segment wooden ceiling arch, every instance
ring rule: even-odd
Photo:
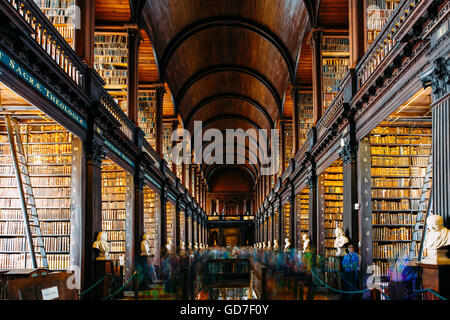
[[[274,120],[262,105],[257,101],[248,96],[240,94],[234,93],[222,93],[207,98],[203,100],[195,106],[190,112],[185,119],[183,126],[187,128],[191,126],[192,122],[198,119],[203,121],[206,119],[201,117],[196,116],[201,112],[203,108],[208,108],[213,103],[217,101],[224,100],[236,100],[252,105],[252,111],[258,111],[251,116],[255,117],[261,116],[257,113],[260,112],[265,119],[269,123],[268,129],[273,128],[274,126]],[[260,127],[265,127],[264,125]]]
[[[241,172],[245,174],[251,179],[253,185],[256,181],[258,176],[256,172],[250,167],[246,165],[239,164],[233,165],[221,165],[213,164],[211,165],[207,165],[204,172],[205,172],[205,179],[209,189],[211,189],[210,183],[213,177],[219,172],[223,172],[223,170],[228,171],[232,170],[234,171],[236,170]]]

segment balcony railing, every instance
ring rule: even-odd
[[[107,92],[105,89],[100,98],[100,102],[120,124],[120,130],[133,142],[133,130],[134,126],[129,118]]]
[[[377,69],[380,64],[394,51],[401,39],[398,38],[399,31],[405,22],[419,4],[428,0],[407,0],[400,4],[391,16],[389,20],[383,28],[382,32],[378,35],[376,41],[371,46],[362,59],[360,63],[356,66],[358,81],[358,87],[362,87],[371,77]]]
[[[209,215],[208,217],[208,221],[253,221],[255,217],[252,215]]]
[[[33,31],[35,32],[30,35],[37,43],[48,55],[78,86],[83,87],[83,78],[86,73],[86,67],[79,57],[35,3],[31,0],[5,0],[24,20]]]

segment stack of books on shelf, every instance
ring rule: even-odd
[[[170,123],[163,123],[162,132],[163,156],[167,163],[168,168],[171,170],[172,168],[172,159],[171,155],[172,149],[172,142],[171,138],[172,130],[172,124]]]
[[[175,241],[175,205],[168,201],[166,205],[166,215],[167,235],[167,242],[168,244],[171,239],[173,247],[175,244],[174,239]],[[196,231],[196,230],[197,229],[193,230]]]
[[[333,256],[335,252],[334,245],[335,238],[334,231],[337,227],[343,228],[343,169],[341,161],[337,161],[331,166],[325,170],[322,174],[323,191],[321,200],[322,204],[324,236],[325,257]]]
[[[299,146],[302,146],[306,142],[307,136],[314,123],[313,122],[313,97],[312,92],[299,92],[299,111],[298,115],[299,121],[298,125],[299,127],[298,133],[299,139]]]
[[[36,4],[43,12],[56,29],[63,37],[69,45],[73,48],[75,48],[74,44],[76,23],[77,16],[77,12],[75,4],[75,0],[33,0]]]
[[[290,204],[288,201],[283,207],[283,231],[284,229],[283,239],[284,241],[284,238],[290,238],[290,219],[291,211]]]
[[[323,108],[324,112],[329,107],[341,88],[341,82],[347,73],[348,71],[350,61],[349,58],[349,42],[348,38],[334,38],[324,37],[322,40],[321,53],[322,51],[322,76]]]
[[[119,260],[119,257],[125,255],[125,226],[126,210],[125,206],[126,190],[126,172],[119,166],[109,160],[104,160],[101,165],[102,187],[102,230],[106,232],[108,237],[108,241],[111,247],[110,256],[112,260]]]
[[[38,217],[40,222],[44,243],[50,270],[67,270],[70,265],[70,236],[71,226],[70,222],[72,169],[72,134],[59,125],[33,123],[20,125],[22,143],[26,156]],[[0,269],[9,269],[31,267],[31,260],[26,242],[23,216],[12,159],[8,137],[6,132],[0,132]],[[42,267],[42,262],[40,257],[37,253],[38,265]]]
[[[301,232],[297,234],[300,234],[306,233],[309,231],[309,188],[305,188],[296,196],[297,204],[297,221],[299,222],[298,231]]]
[[[401,0],[368,0],[367,5],[367,35],[368,45],[372,44],[397,7]]]
[[[431,127],[412,127],[400,125],[381,125],[372,130],[370,137],[371,148],[372,210],[372,248],[374,264],[379,267],[383,276],[387,275],[390,260],[407,256],[412,238],[412,231],[416,221],[426,168],[431,151]]]
[[[127,101],[128,77],[128,39],[127,33],[100,32],[96,32],[94,36],[94,66],[96,70],[105,82],[105,88],[126,114],[128,110]]]
[[[143,191],[144,199],[144,232],[148,234],[149,238],[149,242],[152,252],[155,252],[156,247],[158,227],[157,223],[159,216],[158,214],[159,210],[159,195],[153,191],[149,186],[145,186]]]
[[[138,106],[138,124],[140,128],[144,131],[145,137],[151,146],[156,150],[156,90],[150,90],[146,91],[139,91]]]
[[[284,127],[285,125],[284,134],[285,132],[283,139],[284,137],[285,157],[285,167],[286,169],[289,165],[290,159],[294,157],[293,150],[293,136],[292,123],[290,122],[285,122]]]

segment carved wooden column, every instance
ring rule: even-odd
[[[365,1],[357,0],[349,0],[349,29],[350,51],[350,68],[355,68],[358,63],[363,56],[366,50],[365,41],[366,36],[365,27],[366,22]]]
[[[308,232],[312,250],[313,245],[317,251],[319,241],[318,233],[321,231],[318,225],[318,205],[319,197],[318,199],[317,176],[315,170],[315,165],[309,167],[309,173],[307,178],[306,183],[309,189],[309,227]]]
[[[313,31],[311,40],[312,52],[312,70],[313,92],[313,119],[315,125],[319,121],[322,115],[322,67],[321,51],[322,31]]]
[[[155,123],[156,127],[156,151],[160,157],[163,157],[163,144],[162,139],[163,129],[163,102],[165,91],[165,89],[163,85],[156,87],[156,119]]]
[[[135,190],[136,184],[133,175],[127,172],[126,175],[125,212],[126,210],[125,225],[125,238],[126,242],[125,249],[125,257],[124,274],[126,279],[130,278],[134,271],[135,262],[135,258],[137,254],[139,254],[140,243],[139,234],[138,230],[136,230],[135,203]],[[143,187],[142,182],[137,182],[141,184],[141,194]],[[143,225],[143,218],[142,223]]]
[[[138,62],[139,54],[140,36],[139,31],[135,28],[128,28],[128,73],[127,71],[128,78],[128,115],[132,122],[136,125],[138,124],[138,109],[137,111],[138,105],[139,84],[138,71]]]
[[[284,172],[285,168],[285,155],[286,157],[285,150],[285,123],[284,121],[280,121],[280,149],[281,155],[280,153],[281,165],[281,173],[280,175]],[[270,185],[271,188],[271,182],[269,185]]]
[[[421,75],[421,79],[425,87],[431,86],[432,90],[432,135],[433,179],[432,183],[433,201],[433,214],[437,214],[443,217],[445,227],[450,228],[450,158],[449,154],[450,136],[450,76],[449,72],[450,68],[450,55],[447,48],[447,54],[434,60],[431,68]]]
[[[77,0],[76,3],[77,6],[80,10],[79,28],[76,29],[75,36],[75,50],[79,57],[90,67],[94,67],[94,43],[95,21],[95,0]]]
[[[159,235],[160,239],[159,240],[161,251],[161,257],[165,256],[167,249],[166,250],[167,238],[167,203],[168,181],[165,181],[162,186],[161,188],[160,205],[160,222],[159,220],[161,231]]]
[[[279,198],[278,203],[278,209],[279,213],[278,218],[278,238],[277,240],[280,247],[284,242],[283,235],[284,237],[284,229],[285,227],[283,221],[284,223],[284,214],[283,209],[282,200],[283,199]]]
[[[292,182],[289,183],[290,187],[290,193],[289,200],[290,210],[290,214],[289,219],[290,217],[290,222],[289,239],[291,243],[291,247],[296,248],[296,247],[299,242],[296,236],[296,220],[295,195],[295,191],[294,186]]]
[[[340,149],[339,154],[343,161],[343,207],[344,211],[343,216],[343,226],[344,232],[351,242],[357,247],[359,243],[359,219],[358,212],[355,208],[355,206],[358,202],[358,188],[357,165],[357,155],[358,143],[354,137],[354,128],[350,128],[350,134],[342,142],[344,146]],[[354,127],[354,123],[352,119],[350,119],[350,127]]]
[[[180,231],[181,233],[180,222],[180,210],[181,208],[180,197],[178,197],[176,202],[175,211],[175,234],[174,241],[175,251],[178,255],[180,252],[180,246],[181,240],[182,242]]]
[[[84,260],[83,269],[81,276],[82,290],[88,289],[94,282],[94,263],[96,258],[96,254],[92,246],[97,237],[98,233],[102,230],[102,216],[101,175],[101,163],[107,152],[103,143],[104,139],[94,134],[86,140],[85,164],[85,207],[82,221],[82,225],[84,229],[83,248],[84,246],[82,262]]]

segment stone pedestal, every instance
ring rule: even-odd
[[[417,266],[419,270],[421,276],[423,289],[432,289],[438,293],[445,298],[450,299],[450,265],[437,265],[422,263],[418,263]],[[428,298],[434,300],[438,300],[440,299],[431,293],[426,295]]]

